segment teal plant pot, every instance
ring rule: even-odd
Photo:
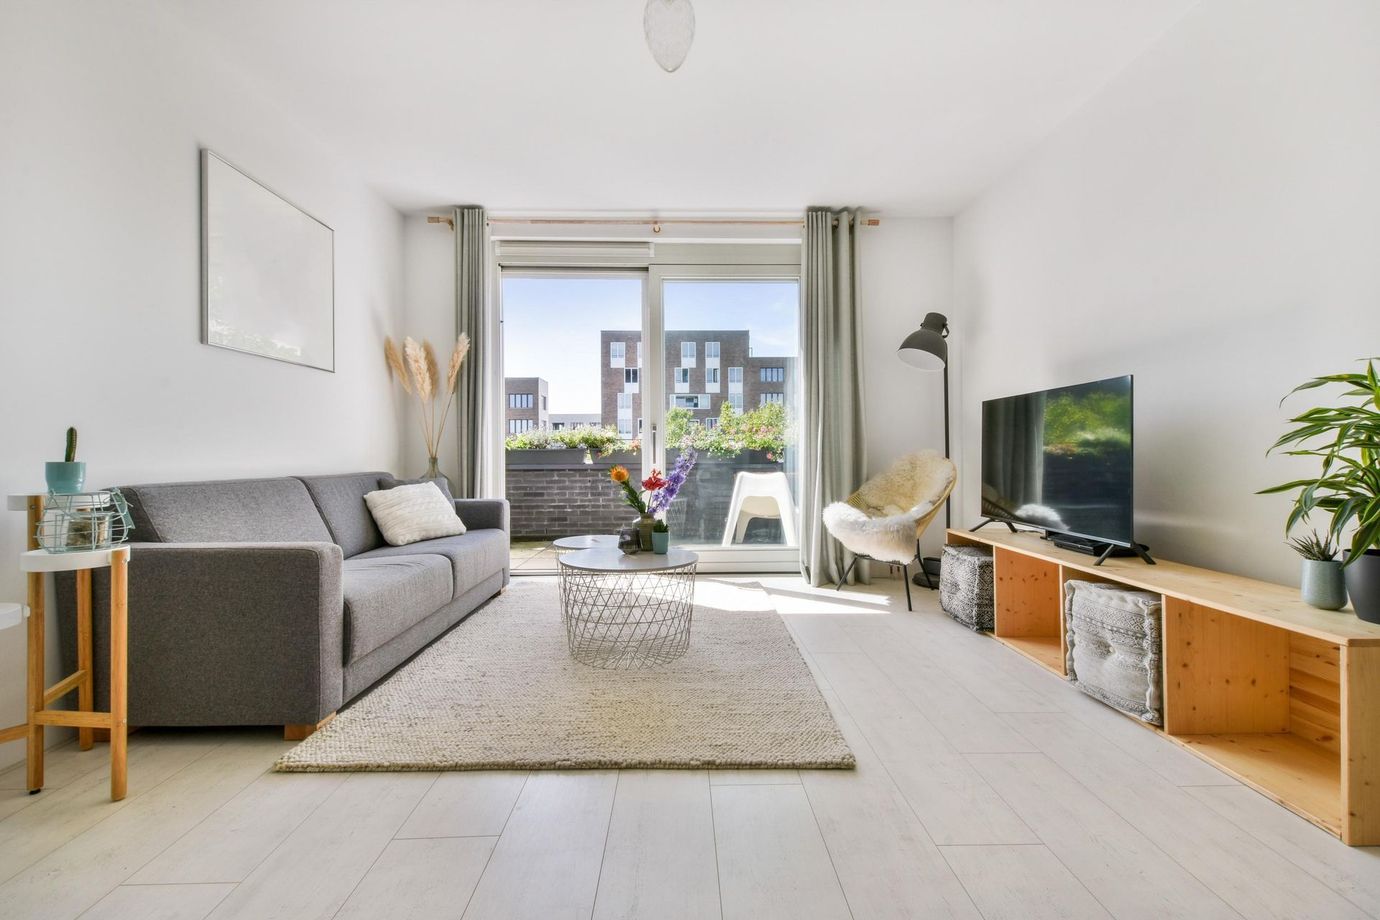
[[[669,540],[670,536],[669,532],[661,532],[653,531],[651,536],[652,540],[652,552],[656,554],[666,554],[669,549]]]
[[[1341,562],[1336,561],[1304,559],[1302,563],[1301,594],[1303,600],[1312,606],[1326,610],[1339,610],[1346,604],[1347,594]]]
[[[61,494],[82,492],[85,485],[86,465],[84,461],[67,462],[63,461],[45,462],[45,477],[48,488],[52,492]]]

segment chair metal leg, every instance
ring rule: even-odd
[[[910,578],[908,570],[908,565],[904,564],[901,566],[903,575],[903,582],[905,586],[905,590],[907,602],[907,607],[908,611],[913,611],[910,588]],[[923,564],[922,569],[923,572]]]
[[[846,583],[848,578],[857,562],[858,557],[854,556],[850,561],[838,583],[836,586],[836,591],[841,590]]]

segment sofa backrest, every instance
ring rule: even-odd
[[[299,477],[314,501],[317,510],[329,529],[334,542],[338,544],[346,558],[383,546],[385,542],[364,500],[364,495],[380,489],[380,479],[391,478],[391,474],[380,472],[367,472],[320,476]]]
[[[120,487],[128,501],[135,528],[132,539],[143,542],[335,542],[304,483],[296,478],[272,478],[137,485]]]

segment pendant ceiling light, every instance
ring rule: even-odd
[[[691,0],[647,0],[644,12],[644,29],[648,45],[656,62],[667,72],[674,72],[682,65],[687,56],[694,37],[695,17]]]

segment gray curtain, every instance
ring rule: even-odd
[[[802,256],[802,311],[803,385],[801,442],[804,486],[801,493],[800,543],[802,572],[812,586],[836,582],[843,576],[850,554],[826,532],[822,522],[822,510],[830,503],[844,499],[861,484],[866,467],[860,358],[861,346],[860,310],[857,295],[859,257],[857,211],[811,208],[807,211]]]
[[[497,372],[498,342],[497,312],[494,301],[494,258],[485,210],[475,205],[455,209],[456,324],[457,334],[466,333],[471,341],[470,354],[462,367],[456,395],[459,476],[454,492],[457,498],[489,497],[493,494],[496,483],[493,457],[496,425],[491,409],[496,398],[492,381]]]

